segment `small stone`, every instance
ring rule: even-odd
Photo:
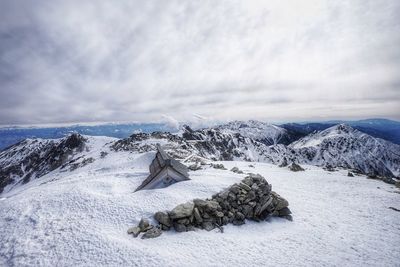
[[[193,214],[192,213],[194,208],[194,204],[190,202],[186,202],[188,203],[177,205],[169,214],[170,218],[174,220],[177,219],[188,217]]]
[[[206,231],[210,231],[214,229],[215,227],[215,225],[211,222],[203,222],[202,225],[203,229],[208,230]]]
[[[236,220],[233,220],[232,224],[237,225],[235,226],[239,226],[245,224],[245,221],[244,220],[240,220],[234,219]]]
[[[202,208],[206,206],[207,205],[207,201],[200,199],[194,199],[193,202],[196,207],[198,207]]]
[[[203,213],[203,216],[201,216],[205,219],[209,219],[212,217],[207,213]]]
[[[293,162],[289,167],[290,170],[294,172],[303,171],[305,170],[299,165]]]
[[[140,228],[136,226],[137,227],[132,227],[128,229],[127,233],[129,234],[133,234],[133,235],[135,238],[140,234],[141,230]]]
[[[215,215],[220,218],[222,218],[224,216],[223,212],[218,211],[218,213],[217,211]]]
[[[161,225],[161,229],[164,231],[169,231],[170,229],[171,228],[162,224]]]
[[[206,209],[209,211],[213,211],[221,209],[221,208],[218,202],[209,200],[208,202],[207,200]]]
[[[284,208],[278,211],[279,212],[279,216],[287,216],[291,214],[291,212],[289,208],[287,207]]]
[[[250,191],[251,189],[251,187],[244,183],[240,183],[239,186],[241,188],[247,191]]]
[[[249,176],[252,180],[253,178],[253,181],[258,182],[264,180],[264,177],[263,176],[259,174],[249,173],[248,178]]]
[[[168,227],[171,227],[172,225],[171,221],[168,215],[169,214],[167,214],[163,212],[156,212],[154,216],[155,220],[156,220],[161,224]]]
[[[190,220],[187,218],[184,218],[176,220],[176,223],[186,225],[190,224]]]
[[[139,225],[138,225],[141,230],[142,231],[143,231],[149,227],[150,225],[148,219],[142,218],[139,223]]]
[[[251,185],[252,190],[256,191],[260,188],[259,187],[256,183],[253,183],[252,187]]]
[[[235,195],[239,193],[240,189],[241,188],[237,185],[239,184],[236,184],[232,185],[229,189],[229,191],[233,193]]]
[[[238,211],[235,215],[235,218],[238,220],[244,220],[245,219],[245,215],[243,213],[239,212]]]
[[[243,171],[241,170],[237,167],[234,167],[230,170],[233,172],[239,174],[243,174]]]
[[[350,177],[354,177],[354,174],[352,172],[348,172],[347,176]]]
[[[211,168],[212,167],[216,169],[226,170],[225,166],[222,164],[211,164]]]
[[[176,232],[186,232],[186,226],[182,224],[174,224],[174,228]]]
[[[250,177],[246,177],[246,178],[242,180],[242,182],[250,187],[253,185],[253,182],[251,178]]]
[[[194,208],[194,217],[197,223],[200,223],[198,224],[202,223],[203,220],[198,209],[199,208]]]
[[[186,227],[186,231],[195,231],[195,227],[191,225],[190,225]]]
[[[284,208],[289,206],[289,204],[287,200],[283,198],[280,197],[278,200],[278,203],[276,207],[276,210],[280,210]]]
[[[143,234],[141,238],[144,239],[155,238],[161,235],[162,234],[162,230],[156,227],[154,227],[152,228]]]

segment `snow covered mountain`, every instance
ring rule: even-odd
[[[327,129],[323,131],[311,134],[293,143],[288,146],[289,150],[295,155],[299,163],[304,163],[319,166],[330,166],[356,170],[362,173],[372,175],[378,175],[386,177],[392,177],[400,174],[400,146],[378,138],[375,138],[367,134],[361,132],[345,124],[340,124]]]
[[[360,176],[347,177],[347,168],[356,169],[364,173],[377,173],[381,175],[397,174],[399,169],[399,146],[370,136],[345,125],[339,125],[303,138],[289,145],[267,145],[233,130],[227,131],[216,128],[193,130],[185,126],[179,134],[157,132],[132,134],[129,138],[121,139],[73,134],[58,140],[28,139],[0,152],[0,180],[3,191],[0,195],[0,266],[225,266],[275,266],[279,265],[302,266],[397,266],[400,253],[398,223],[400,216],[398,204],[398,190],[394,186]],[[235,166],[245,173],[259,173],[289,201],[294,221],[275,218],[267,222],[249,222],[241,226],[227,225],[223,234],[198,230],[184,233],[166,232],[157,239],[142,240],[133,238],[125,232],[143,217],[151,219],[156,211],[170,210],[178,204],[197,198],[204,199],[243,179],[245,175],[228,171]],[[166,188],[134,192],[148,174],[148,166],[154,158],[156,143],[162,144],[166,151],[186,164],[198,161],[216,161],[226,166],[227,170],[215,169],[208,165],[190,173],[191,180],[174,184]],[[276,166],[285,162],[301,162],[306,172],[295,172]],[[346,168],[328,172],[319,167],[327,165]]]
[[[272,136],[271,142],[277,143],[284,131],[271,125],[267,126],[254,121],[247,124],[236,122],[232,123],[229,127],[225,125],[212,128],[193,130],[185,125],[179,134],[175,134],[160,132],[132,134],[129,138],[122,139],[82,136],[76,133],[64,138],[51,140],[37,139],[28,139],[17,144],[0,153],[0,193],[6,187],[8,192],[14,186],[45,175],[55,170],[60,171],[73,170],[92,163],[107,154],[126,152],[138,154],[157,150],[155,145],[159,142],[170,155],[188,163],[203,160],[246,161],[271,163],[283,166],[293,162],[324,167],[336,167],[353,170],[360,173],[388,178],[398,176],[400,172],[400,146],[368,135],[343,124],[332,127],[320,132],[311,134],[286,146],[282,144],[266,145],[267,136]],[[91,143],[99,143],[104,151],[91,147]],[[393,182],[390,178],[386,181]]]
[[[287,130],[281,127],[271,124],[254,120],[250,120],[248,121],[235,121],[222,125],[216,127],[219,131],[226,133],[238,133],[245,137],[247,137],[260,142],[266,145],[288,144],[293,140],[289,135]]]

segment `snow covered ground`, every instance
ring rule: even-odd
[[[0,266],[226,266],[400,266],[400,213],[387,207],[400,208],[400,195],[398,189],[380,181],[367,179],[363,176],[347,177],[347,171],[327,172],[317,167],[305,166],[306,171],[296,173],[267,163],[252,163],[256,168],[249,167],[249,162],[221,162],[229,169],[235,165],[246,172],[261,173],[272,185],[274,190],[288,200],[294,217],[294,222],[276,218],[263,223],[249,222],[241,226],[226,226],[223,235],[216,230],[209,232],[201,230],[185,233],[165,232],[159,238],[143,240],[127,234],[127,229],[137,224],[141,217],[150,217],[156,211],[167,210],[194,198],[206,198],[245,177],[228,171],[209,168],[191,173],[192,181],[182,182],[163,189],[133,192],[148,173],[148,166],[155,153],[151,152],[139,155],[122,152],[111,154],[75,171],[51,173],[0,196]]]

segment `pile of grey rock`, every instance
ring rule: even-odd
[[[167,231],[173,228],[178,232],[192,231],[198,228],[210,231],[217,228],[223,232],[223,226],[229,224],[240,225],[245,224],[246,219],[260,222],[275,216],[282,217],[292,221],[291,212],[288,207],[289,204],[287,200],[271,190],[272,186],[259,174],[250,174],[239,183],[234,184],[228,188],[206,200],[198,199],[177,206],[169,212],[159,212],[155,213],[154,218],[159,224],[158,226],[152,226],[147,224],[141,227],[140,223],[133,234],[137,233],[137,231],[145,232],[142,238],[156,237],[160,235],[162,230]]]

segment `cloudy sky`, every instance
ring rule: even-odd
[[[0,5],[0,124],[19,124],[130,121],[170,121],[256,119],[274,122],[335,119],[354,119],[372,117],[384,117],[400,120],[400,0],[358,0],[336,1],[325,0],[227,1],[187,1],[160,0],[156,1],[35,1],[1,0]]]

